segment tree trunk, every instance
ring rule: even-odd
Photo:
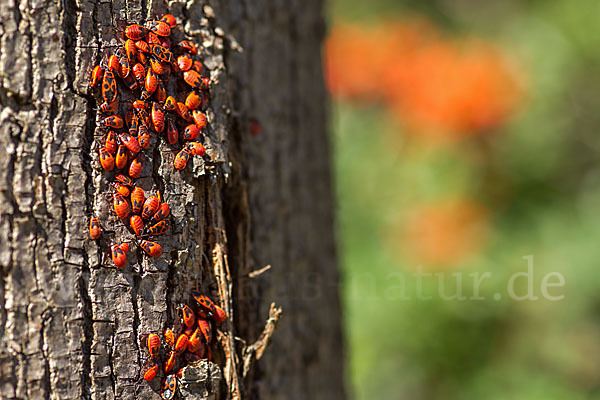
[[[145,355],[137,337],[144,333],[161,332],[177,318],[175,307],[189,300],[190,289],[197,287],[209,294],[229,313],[229,319],[220,327],[212,364],[203,363],[214,379],[195,390],[192,384],[185,398],[340,399],[344,397],[340,306],[333,225],[326,100],[322,77],[320,45],[325,31],[321,1],[223,1],[210,7],[202,1],[80,0],[0,0],[0,333],[0,399],[105,399],[160,398],[160,382],[147,383],[139,376]],[[110,174],[101,170],[97,153],[106,131],[100,127],[97,96],[89,88],[89,72],[108,53],[116,49],[127,22],[141,22],[168,12],[174,14],[186,34],[205,47],[205,61],[212,78],[206,163],[197,158],[183,173],[172,168],[174,153],[163,140],[153,139],[138,185],[148,192],[159,190],[171,207],[171,230],[157,241],[163,246],[164,256],[150,260],[132,246],[127,267],[121,271],[113,267],[108,247],[114,242],[131,241],[132,237],[112,211]],[[98,242],[88,239],[88,216],[99,216],[104,234]],[[273,301],[284,310],[279,322],[279,309],[270,307]]]

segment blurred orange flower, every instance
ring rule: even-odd
[[[429,266],[447,265],[458,262],[477,251],[483,244],[489,224],[487,210],[479,204],[469,199],[461,198],[443,201],[439,203],[423,207],[414,211],[408,224],[402,227],[402,240],[414,255],[417,262]]]
[[[326,44],[326,77],[330,91],[335,97],[368,101],[383,101],[398,120],[414,132],[436,137],[455,138],[478,134],[492,129],[504,123],[522,97],[522,90],[516,75],[500,50],[485,41],[473,39],[452,40],[445,38],[428,21],[415,19],[403,22],[387,22],[368,29],[357,25],[335,25]]]

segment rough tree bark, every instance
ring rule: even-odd
[[[208,6],[204,1],[116,0],[1,0],[0,13],[0,399],[106,399],[159,398],[156,382],[149,385],[139,378],[143,354],[138,343],[138,334],[161,331],[176,318],[174,306],[187,300],[191,288],[199,287],[219,300],[233,319],[221,328],[215,359],[225,378],[188,398],[343,399],[343,366],[328,145],[326,131],[327,116],[319,47],[325,32],[321,1],[224,1]],[[126,21],[140,22],[169,11],[179,19],[188,35],[206,47],[206,62],[212,73],[210,129],[207,136],[208,162],[197,161],[183,173],[172,170],[173,152],[155,138],[139,184],[146,190],[160,190],[172,208],[172,228],[163,240],[164,256],[150,261],[135,250],[129,253],[129,266],[122,271],[113,269],[107,249],[112,242],[132,239],[112,213],[108,180],[99,167],[97,150],[104,133],[99,127],[96,97],[88,90],[89,71],[105,54],[117,46]],[[87,219],[92,213],[100,217],[105,231],[99,244],[88,239]],[[264,329],[272,301],[284,309],[267,351],[264,346],[275,325],[276,309]],[[259,120],[263,132],[257,136],[249,135],[249,120]]]

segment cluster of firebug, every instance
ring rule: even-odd
[[[164,376],[161,388],[161,395],[163,399],[173,399],[177,391],[178,380],[181,376],[182,370],[188,363],[204,359],[211,360],[211,352],[210,347],[213,340],[214,325],[223,322],[227,317],[226,313],[207,296],[196,290],[192,290],[192,305],[182,305],[179,309],[179,314],[172,329],[168,327],[163,334],[164,346],[161,347],[161,340],[159,334],[153,333],[140,335],[140,346],[147,350],[148,356],[143,366],[141,373],[145,380],[151,381],[158,376]]]
[[[197,141],[207,126],[207,119],[202,110],[208,105],[210,79],[204,75],[206,71],[198,57],[198,49],[194,43],[188,40],[180,40],[172,47],[172,35],[177,24],[175,17],[168,13],[158,20],[148,21],[143,25],[133,24],[126,27],[123,39],[123,46],[92,69],[90,86],[95,89],[101,87],[102,103],[99,108],[102,113],[110,114],[101,120],[101,125],[109,130],[99,151],[100,164],[105,171],[119,170],[112,183],[114,189],[113,204],[115,213],[129,227],[136,237],[135,244],[151,257],[159,257],[162,253],[161,245],[147,238],[165,233],[169,227],[167,217],[169,213],[169,205],[161,201],[160,194],[146,198],[143,190],[132,182],[141,175],[145,161],[144,150],[149,149],[152,133],[163,136],[171,146],[184,145],[175,151],[174,168],[184,170],[192,156],[205,156],[205,146]],[[129,243],[111,245],[111,253],[114,264],[121,269],[126,265]],[[102,233],[99,219],[91,216],[89,229],[91,239],[98,239]],[[121,103],[119,94],[128,89],[136,100]],[[119,114],[127,105],[129,109],[123,114]]]

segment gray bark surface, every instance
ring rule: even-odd
[[[139,377],[145,355],[138,342],[139,334],[163,331],[176,318],[175,307],[189,299],[190,288],[198,287],[218,301],[231,318],[220,327],[214,360],[221,370],[220,381],[212,363],[207,374],[223,386],[199,397],[282,399],[344,399],[342,339],[327,131],[326,95],[322,76],[320,46],[325,32],[321,1],[226,1],[207,7],[205,2],[113,0],[100,2],[84,0],[2,0],[0,8],[0,399],[107,399],[160,398],[158,379],[149,384]],[[121,32],[128,23],[143,21],[168,12],[176,16],[192,39],[206,48],[205,61],[213,80],[206,163],[198,159],[182,173],[171,167],[175,153],[154,135],[142,176],[135,182],[148,193],[160,190],[171,207],[171,230],[157,240],[163,247],[164,255],[151,261],[132,245],[124,271],[113,268],[108,246],[133,239],[112,211],[110,173],[103,173],[96,155],[106,131],[99,127],[98,97],[89,89],[89,73],[105,54],[120,45]],[[88,238],[88,216],[99,216],[104,233],[98,244]],[[280,321],[272,317],[264,328],[272,301],[284,309]],[[252,117],[261,122],[262,134],[251,136],[247,125]],[[251,273],[267,265],[272,267],[259,275]]]

